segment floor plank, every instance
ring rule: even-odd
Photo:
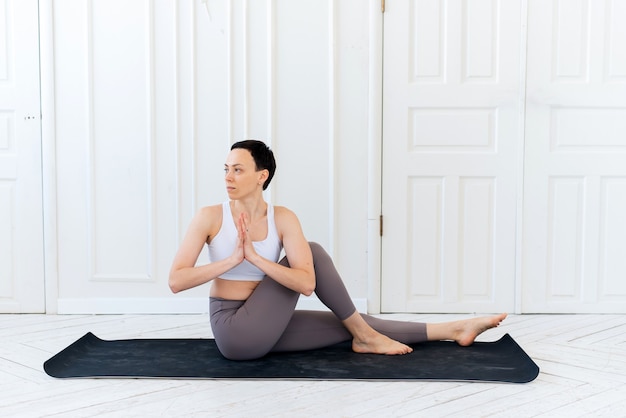
[[[404,416],[513,417],[529,417],[626,416],[626,315],[512,315],[498,328],[481,335],[479,341],[494,341],[509,332],[542,369],[539,378],[528,384],[466,383],[458,382],[240,381],[141,379],[85,379],[63,380],[50,378],[43,371],[43,362],[87,332],[91,332],[104,339],[143,338],[211,338],[211,330],[206,315],[0,315],[0,417],[176,417],[180,416],[217,417],[400,417]],[[391,319],[437,322],[469,317],[468,315],[398,314],[382,316]]]

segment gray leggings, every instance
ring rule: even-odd
[[[224,357],[233,360],[246,360],[259,358],[270,352],[293,351],[316,349],[351,340],[352,336],[341,322],[357,311],[330,257],[318,243],[310,243],[312,252],[316,278],[316,296],[333,312],[294,310],[300,294],[285,287],[267,276],[261,282],[247,300],[241,301],[211,298],[210,303],[211,326],[217,346]],[[393,339],[407,344],[427,341],[426,323],[384,320],[367,315],[362,315],[366,322],[377,331]],[[279,263],[288,267],[288,261],[284,257]]]

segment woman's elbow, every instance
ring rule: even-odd
[[[177,280],[176,276],[172,273],[169,277],[168,284],[171,291],[171,292],[175,294],[185,289],[181,288],[180,280]]]
[[[314,293],[316,286],[315,276],[313,278],[307,281],[307,284],[301,292],[302,294],[306,296],[310,296]]]
[[[169,287],[171,292],[175,294],[181,291],[175,283],[170,280],[169,283]]]

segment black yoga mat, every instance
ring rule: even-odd
[[[227,360],[219,353],[213,339],[139,339],[106,341],[100,339],[91,333],[87,334],[45,362],[44,369],[50,376],[60,378],[149,378],[259,379],[308,380],[388,380],[393,381],[419,380],[490,381],[524,383],[534,380],[539,372],[539,368],[508,333],[497,342],[477,342],[468,347],[461,347],[453,342],[432,342],[413,344],[414,352],[408,355],[394,356],[354,353],[349,342],[338,344],[324,349],[286,353],[272,353],[258,360],[242,361]]]

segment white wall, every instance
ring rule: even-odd
[[[288,206],[298,213],[308,239],[318,241],[331,252],[351,294],[357,300],[365,300],[368,291],[367,238],[368,184],[370,9],[376,2],[350,1],[288,0],[150,2],[125,0],[101,2],[77,0],[60,2],[42,1],[42,31],[53,36],[43,42],[43,113],[55,117],[44,125],[43,139],[45,146],[47,203],[47,230],[56,235],[56,258],[47,261],[48,285],[48,312],[195,311],[205,308],[206,287],[171,296],[167,284],[168,267],[189,220],[198,207],[225,200],[221,167],[231,142],[251,137],[268,141],[278,157],[278,173],[266,197],[275,204]]]
[[[379,0],[181,0],[173,3],[144,0],[41,0],[42,130],[44,189],[46,308],[48,312],[190,312],[206,310],[207,286],[172,296],[167,287],[168,267],[188,222],[198,207],[225,199],[221,168],[230,143],[245,138],[265,139],[278,156],[278,175],[266,197],[275,204],[288,206],[299,214],[307,237],[324,245],[332,254],[359,309],[377,312],[380,306],[380,242],[377,225],[381,207],[382,47],[382,17]],[[567,106],[623,110],[623,34],[618,23],[625,10],[618,3],[521,0],[520,105],[524,111],[515,161],[502,167],[525,172],[517,183],[515,263],[509,270],[515,278],[515,307],[548,295],[544,243],[547,194],[540,194],[553,174],[543,145],[555,138],[546,117],[552,109]],[[575,237],[578,247],[557,253],[560,269],[556,298],[536,309],[550,312],[603,310],[623,312],[624,292],[619,251],[623,246],[623,216],[623,200],[606,198],[620,195],[625,174],[623,136],[610,131],[609,142],[589,134],[594,152],[575,150],[580,162],[564,165],[585,168],[575,176],[588,176],[592,199],[586,199],[592,227],[577,235],[565,228],[564,238]],[[592,70],[592,84],[586,79],[553,82],[552,65],[582,52],[588,51],[591,65],[571,64]],[[595,250],[599,241],[610,264],[610,276],[592,266],[601,253]],[[495,1],[471,3],[472,10],[499,10]],[[580,131],[596,132],[589,127],[621,113],[609,110],[610,117],[597,117]],[[574,34],[555,37],[563,43],[545,42],[559,27]],[[602,65],[609,63],[615,76],[606,84]],[[570,259],[586,272],[570,278]],[[544,19],[548,11],[563,13],[564,19]],[[567,194],[563,202],[580,200],[578,192]],[[604,49],[614,51],[610,58],[596,58]],[[580,215],[570,223],[583,231]],[[597,222],[606,213],[612,225]],[[595,288],[604,300],[602,307],[594,296]],[[607,171],[605,161],[609,157],[614,171]],[[593,280],[606,275],[599,288]],[[545,72],[533,77],[533,67]],[[582,256],[578,248],[592,249]],[[565,298],[575,303],[562,305]]]

